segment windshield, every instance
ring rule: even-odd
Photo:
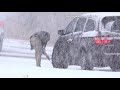
[[[109,30],[113,32],[120,32],[120,16],[108,16],[110,17],[105,17],[102,19],[102,23],[105,30]]]

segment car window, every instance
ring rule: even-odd
[[[83,31],[84,26],[86,21],[86,18],[79,18],[79,19],[76,26],[75,32],[79,31]]]
[[[112,31],[113,32],[120,32],[120,16],[110,16],[108,17],[109,16],[105,17],[102,19],[102,23],[105,29],[108,30]]]
[[[95,24],[94,20],[90,19],[89,18],[86,24],[84,32],[93,31],[95,28]]]
[[[75,28],[75,25],[79,18],[77,17],[73,19],[68,25],[65,30],[66,31],[65,34],[68,34],[74,32]]]

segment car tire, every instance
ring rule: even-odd
[[[60,61],[62,62],[52,62],[53,67],[56,68],[60,68],[67,69],[68,67],[68,63],[66,62]]]
[[[114,56],[116,55],[112,56],[111,57],[109,61],[109,65],[112,70],[112,71],[116,71],[120,69],[120,61],[118,57],[119,56]]]
[[[69,53],[67,49],[66,48],[67,47],[65,43],[65,46],[61,46],[64,44],[62,43],[59,44],[59,43],[58,41],[53,50],[52,57],[52,64],[54,68],[60,68],[67,69],[69,64],[69,60],[68,57],[69,59],[68,53]],[[63,47],[65,48],[61,48],[62,47]],[[57,45],[58,43],[59,45]]]
[[[81,69],[84,70],[93,70],[94,66],[93,68],[92,57],[92,56],[90,52],[87,52],[86,49],[82,48],[81,51],[81,56],[82,54],[81,61],[82,61],[81,65]]]

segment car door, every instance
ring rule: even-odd
[[[80,44],[81,42],[80,46],[81,44],[80,48],[83,48],[85,51],[85,53],[88,57],[88,53],[90,57],[88,58],[92,58],[91,59],[93,62],[93,64],[99,66],[99,64],[100,64],[104,63],[100,60],[102,60],[102,56],[101,58],[99,52],[100,54],[99,48],[100,48],[99,44],[97,48],[94,40],[95,36],[97,36],[98,33],[96,29],[97,29],[97,23],[94,19],[90,18],[88,18],[86,23],[85,27],[81,36],[81,40]]]
[[[53,65],[54,67],[58,67],[59,66],[58,64],[59,62],[63,63],[63,62],[67,63],[68,61],[69,65],[75,64],[76,61],[74,61],[76,57],[77,54],[76,53],[77,47],[76,49],[77,45],[76,47],[75,44],[76,42],[79,46],[80,44],[81,43],[77,42],[80,36],[81,35],[76,35],[82,32],[84,27],[84,24],[86,20],[85,18],[76,18],[72,20],[68,25],[65,30],[65,34],[60,36],[54,46],[52,55],[52,59]]]
[[[60,36],[61,41],[62,40],[61,44],[63,41],[64,45],[66,43],[68,43],[68,46],[70,42],[71,43],[73,39],[73,34],[75,30],[76,24],[79,18],[77,17],[75,18],[69,23],[65,29],[65,35]]]
[[[69,43],[70,49],[70,54],[71,58],[70,61],[71,59],[70,64],[73,65],[79,65],[79,61],[78,63],[79,57],[79,51],[81,42],[80,44],[80,42],[82,33],[87,19],[84,17],[80,17],[77,22],[75,28],[74,32],[71,34],[71,42]]]
[[[74,32],[76,23],[79,18],[74,18],[67,26],[65,29],[65,34],[60,36],[56,42],[54,46],[53,53],[52,52],[52,57],[53,61],[59,61],[64,60],[64,62],[67,57],[67,61],[70,57],[69,56],[69,52],[71,44],[70,44],[72,40],[70,39],[72,39],[72,35],[70,35]]]
[[[74,23],[74,28],[73,26],[71,30],[71,27],[69,30],[67,27],[66,32],[68,34],[64,35],[67,37],[67,42],[71,43],[70,42],[73,44],[76,44],[79,43],[79,38],[80,38],[83,31],[84,26],[87,19],[83,17],[80,17],[79,19],[78,17],[76,23]],[[73,45],[75,46],[77,45]],[[70,26],[71,26],[71,25],[70,24]],[[68,27],[69,27],[69,26],[68,25]]]
[[[91,49],[94,43],[94,37],[99,33],[95,30],[96,28],[96,23],[94,19],[90,18],[88,18],[85,25],[84,29],[81,36],[81,44],[82,42],[81,46],[83,46],[87,49],[88,48],[89,49],[90,47]]]

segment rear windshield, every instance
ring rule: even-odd
[[[103,27],[107,30],[109,30],[113,32],[120,32],[120,16],[110,16],[108,17],[104,17],[102,20]]]

